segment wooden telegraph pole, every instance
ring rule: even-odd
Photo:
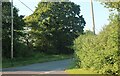
[[[91,10],[92,19],[93,27],[93,32],[95,35],[95,26],[94,13],[93,6],[93,2],[94,1],[90,0]]]
[[[13,59],[13,0],[11,0],[11,59]]]

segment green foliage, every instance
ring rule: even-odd
[[[97,70],[99,73],[106,74],[118,74],[119,68],[118,63],[120,63],[119,60],[120,53],[118,49],[118,39],[119,41],[118,37],[119,33],[118,35],[118,25],[119,27],[118,15],[112,15],[110,18],[110,24],[106,26],[103,30],[99,35],[95,35],[89,34],[82,35],[75,40],[74,43],[74,50],[76,51],[75,53],[78,61],[77,64],[80,68],[88,68]]]
[[[109,2],[104,2],[103,0],[102,4],[107,8],[111,8],[110,9],[119,11],[120,13],[120,0],[117,0],[112,2],[110,1],[111,2],[107,1]],[[102,2],[100,0],[98,1]]]
[[[26,26],[28,26],[32,29],[31,30],[29,33],[32,37],[33,42],[34,40],[34,47],[39,51],[49,53],[56,53],[60,54],[61,53],[70,53],[74,51],[69,47],[73,44],[73,40],[81,34],[83,33],[83,29],[85,25],[84,17],[80,16],[80,6],[75,4],[72,2],[40,2],[38,5],[38,6],[33,14],[25,18]]]
[[[74,43],[72,41],[81,34],[83,33],[83,29],[85,24],[84,18],[80,15],[80,6],[75,4],[71,2],[65,3],[67,2],[40,2],[36,8],[36,9],[33,14],[23,19],[24,16],[19,16],[18,13],[18,9],[15,7],[13,7],[14,19],[13,17],[14,23],[13,22],[14,31],[13,29],[14,35],[14,47],[13,49],[15,58],[23,57],[28,57],[32,55],[34,50],[35,53],[36,51],[43,54],[43,52],[51,54],[59,54],[64,53],[68,54],[69,53],[73,53],[73,49],[71,49],[71,45]],[[2,26],[2,54],[4,58],[10,58],[11,54],[11,6],[10,8],[11,4],[10,2],[3,2],[2,5]]]
[[[11,53],[10,49],[11,51],[11,11],[10,13],[11,9],[11,3],[9,2],[3,2],[2,5],[2,10],[3,8],[2,13],[2,53],[3,57],[10,58],[11,54],[10,51]],[[13,7],[14,19],[13,18],[14,22],[13,25],[14,31],[13,29],[14,37],[13,35],[14,39],[13,38],[14,42],[14,55],[15,53],[14,57],[23,56],[23,52],[25,57],[25,51],[28,51],[24,48],[27,48],[23,42],[24,41],[20,39],[24,36],[23,30],[24,32],[24,26],[25,24],[23,18],[22,20],[23,16],[19,16],[18,13],[18,9],[15,7]]]
[[[15,45],[14,48],[15,46],[14,51],[14,57],[22,58],[27,57],[29,57],[33,55],[33,49],[31,49],[26,45],[22,43],[20,43],[16,41],[14,44]]]

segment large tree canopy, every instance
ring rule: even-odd
[[[55,53],[68,53],[68,49],[69,50],[71,49],[69,48],[71,45],[73,40],[81,34],[83,33],[83,29],[85,25],[86,24],[84,19],[82,15],[80,15],[80,6],[75,4],[76,3],[70,2],[40,2],[36,8],[36,9],[33,14],[25,18],[26,25],[29,27],[30,27],[31,31],[30,31],[32,38],[33,36],[34,45],[35,47],[39,47],[38,50],[40,50],[44,52]]]

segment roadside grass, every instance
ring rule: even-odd
[[[72,63],[65,69],[78,69],[77,65],[76,67],[76,62],[74,57],[73,58],[73,59]]]
[[[0,69],[2,68],[2,57],[0,57]],[[0,55],[1,56],[1,54]],[[2,71],[0,70],[0,71]]]
[[[23,66],[36,63],[40,63],[52,61],[62,60],[71,58],[74,56],[70,55],[54,55],[40,54],[38,53],[33,56],[28,58],[27,57],[25,58],[14,58],[13,60],[9,59],[3,59],[2,62],[2,68],[8,68],[12,67]]]
[[[64,71],[67,73],[70,74],[99,74],[97,72],[91,69],[69,69]]]
[[[67,74],[98,74],[97,71],[96,71],[92,69],[80,68],[79,69],[76,65],[75,59],[73,57],[73,62],[71,64],[65,71]]]

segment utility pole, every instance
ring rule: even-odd
[[[0,1],[0,67],[2,67],[2,1]],[[3,75],[1,74],[0,74],[1,76]],[[1,69],[0,72],[2,71]]]
[[[13,0],[11,0],[11,59],[13,59]]]
[[[92,21],[93,25],[93,32],[95,35],[95,26],[94,13],[93,6],[93,2],[94,1],[90,0],[91,8]]]

